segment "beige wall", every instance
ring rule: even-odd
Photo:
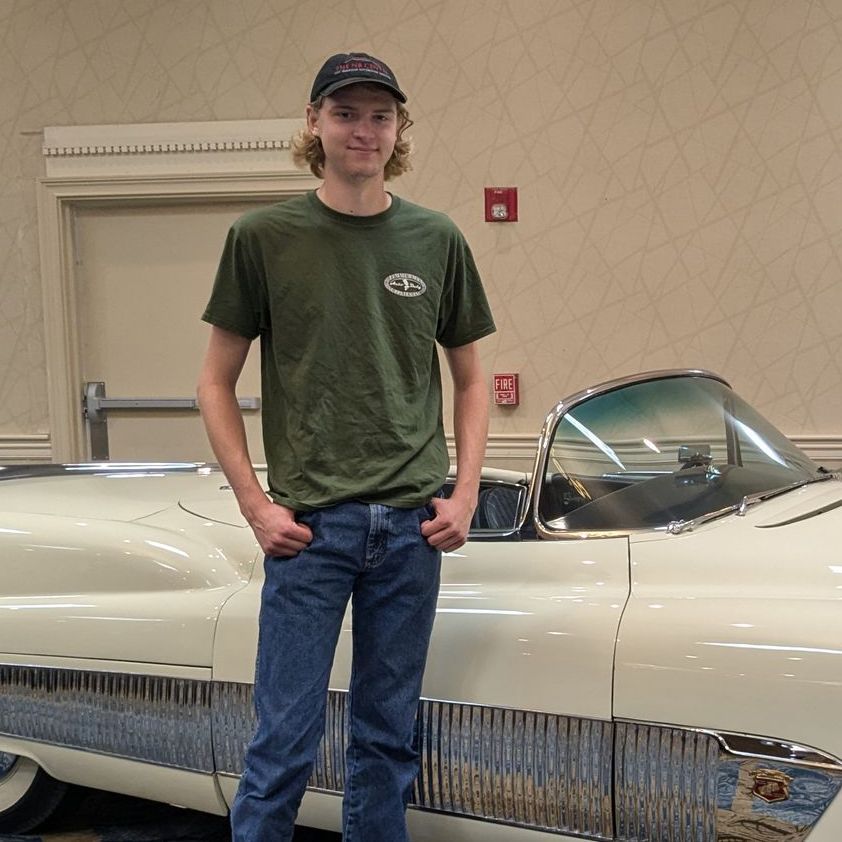
[[[418,152],[415,171],[394,186],[405,197],[448,211],[468,235],[487,283],[501,332],[483,345],[488,370],[521,371],[524,405],[494,411],[492,433],[532,433],[556,398],[592,382],[648,368],[686,366],[715,368],[789,435],[842,435],[842,95],[842,3],[801,0],[359,0],[328,4],[321,0],[34,0],[0,7],[0,436],[48,433],[34,179],[43,174],[40,129],[49,125],[298,117],[315,69],[327,54],[348,48],[373,51],[392,64],[409,95]],[[482,222],[485,185],[518,185],[521,221],[515,225]]]

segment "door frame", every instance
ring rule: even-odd
[[[278,200],[310,190],[319,183],[315,177],[293,165],[288,137],[304,125],[304,120],[270,120],[233,123],[166,124],[130,126],[61,127],[45,130],[46,177],[37,181],[37,201],[51,449],[52,462],[79,462],[88,458],[82,409],[82,377],[78,315],[79,286],[75,270],[75,213],[82,208],[158,207],[181,203]],[[159,139],[154,144],[149,142],[150,135]]]

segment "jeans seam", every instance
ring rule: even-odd
[[[343,842],[352,842],[351,832],[355,817],[353,801],[356,771],[358,763],[358,752],[354,738],[355,734],[354,721],[354,702],[355,698],[354,687],[355,668],[352,661],[351,675],[349,679],[348,718],[351,734],[351,744],[349,748],[349,754],[346,773],[345,790],[343,796],[346,808],[346,823],[343,829]]]

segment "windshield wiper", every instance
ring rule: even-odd
[[[828,473],[822,475],[802,480],[777,488],[745,495],[740,502],[689,520],[679,520],[670,522],[667,527],[667,531],[671,534],[679,534],[690,531],[702,524],[734,512],[739,516],[745,516],[749,508],[756,504],[781,495],[798,488],[811,484],[839,478],[835,473]]]

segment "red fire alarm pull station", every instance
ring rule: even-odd
[[[495,404],[515,406],[519,405],[519,375],[516,373],[507,373],[505,374],[494,374],[493,378],[494,398]]]
[[[491,222],[513,222],[518,220],[517,187],[485,187],[485,220]]]

